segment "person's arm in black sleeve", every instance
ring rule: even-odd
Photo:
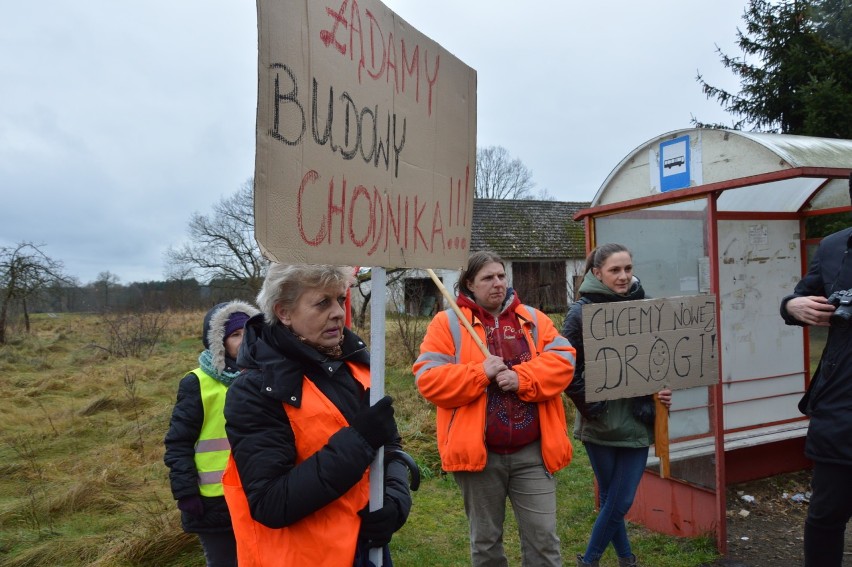
[[[408,481],[409,469],[403,462],[396,460],[390,462],[386,469],[385,488],[384,496],[386,500],[391,500],[397,508],[397,523],[394,531],[399,530],[406,522],[410,512],[412,504],[412,500]]]
[[[807,323],[793,316],[787,309],[787,305],[790,300],[802,297],[825,297],[825,287],[821,273],[820,257],[822,250],[818,249],[814,257],[809,266],[808,271],[804,277],[800,280],[794,289],[793,293],[783,298],[781,303],[780,310],[781,316],[787,325],[807,326]]]
[[[575,369],[581,369],[584,365],[583,334],[582,323],[582,302],[574,302],[569,309],[564,320],[561,333],[570,343],[575,349]]]
[[[371,512],[369,503],[358,514],[363,518],[359,534],[359,539],[365,542],[368,547],[381,547],[389,543],[393,534],[401,528],[407,520],[412,504],[408,478],[409,468],[403,460],[394,458],[394,454],[401,451],[401,446],[398,438],[397,441],[385,446],[385,461],[383,502],[381,508]]]
[[[395,531],[402,527],[407,520],[412,505],[412,501],[409,482],[409,467],[401,460],[386,456],[390,453],[402,450],[401,441],[399,437],[396,442],[389,444],[385,446],[385,458],[387,463],[385,475],[385,498],[390,498],[394,501],[398,508],[399,514],[398,519],[399,521]]]
[[[177,501],[181,498],[200,494],[198,480],[198,474],[194,459],[195,447],[203,425],[204,413],[198,378],[192,372],[183,377],[179,383],[176,403],[172,412],[169,429],[164,439],[164,462],[170,468],[169,475],[172,494]]]
[[[297,465],[294,435],[282,402],[262,394],[259,374],[242,374],[228,389],[225,406],[226,429],[235,463],[254,519],[271,528],[283,527],[294,523],[339,498],[359,481],[376,454],[376,450],[352,427],[345,427],[330,437],[328,443],[316,453]]]

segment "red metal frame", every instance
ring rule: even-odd
[[[797,437],[725,452],[723,384],[721,380],[709,388],[710,399],[708,408],[714,440],[716,490],[712,491],[677,479],[661,479],[654,471],[646,470],[628,517],[658,532],[689,537],[713,533],[720,553],[727,553],[726,502],[726,489],[728,485],[782,473],[809,468],[811,464],[803,455],[804,437]],[[817,211],[775,212],[717,211],[717,198],[725,190],[796,178],[841,178],[849,176],[850,168],[801,167],[719,182],[691,188],[593,207],[579,211],[573,219],[584,221],[588,253],[595,245],[595,218],[638,211],[647,207],[693,200],[707,195],[706,245],[711,261],[711,293],[718,295],[719,288],[718,243],[718,220],[800,220],[802,275],[807,269],[805,224],[804,217],[848,211],[850,206]],[[806,382],[810,374],[809,342],[806,328],[804,342]],[[717,342],[720,377],[723,375],[722,340]],[[721,304],[717,299],[716,306],[717,321],[721,321]],[[783,420],[777,424],[800,420]]]
[[[726,455],[724,445],[724,416],[722,384],[721,379],[710,389],[712,393],[712,404],[715,411],[714,427],[716,464],[716,489],[715,498],[717,523],[715,532],[717,548],[721,554],[725,554],[727,550],[726,503]],[[718,249],[718,228],[717,201],[719,192],[709,194],[708,203],[708,224],[707,229],[709,234],[708,251],[711,269],[711,292],[717,296],[716,306],[716,322],[721,321],[721,308],[718,299],[719,284]],[[720,335],[717,344],[718,352],[719,377],[723,376],[724,361],[721,350],[722,340]],[[722,330],[717,325],[717,334]]]
[[[605,205],[600,205],[579,211],[574,215],[574,220],[581,220],[594,213],[598,216],[603,216],[607,213],[622,212],[628,209],[639,208],[655,204],[670,203],[679,201],[692,200],[706,194],[717,193],[724,190],[737,188],[795,178],[812,178],[823,177],[840,178],[848,176],[850,172],[849,168],[802,167],[761,174],[683,189],[670,193],[663,193]]]

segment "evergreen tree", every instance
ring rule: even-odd
[[[723,65],[740,77],[740,92],[735,94],[707,84],[699,72],[697,79],[708,98],[714,98],[728,111],[734,115],[733,128],[827,137],[852,138],[852,2],[848,0],[783,0],[777,3],[766,0],[750,0],[743,17],[746,24],[745,31],[737,30],[738,44],[744,55],[740,57],[730,57],[718,49]],[[718,124],[705,124],[693,119],[694,124],[700,127],[725,127]]]
[[[815,62],[813,75],[805,96],[806,128],[803,134],[852,139],[852,0],[824,0],[814,4],[814,19],[816,32],[824,48],[824,56]]]

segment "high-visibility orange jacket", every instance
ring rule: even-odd
[[[228,389],[224,411],[231,455],[221,482],[231,512],[240,567],[288,567],[297,566],[350,567],[366,553],[358,543],[362,520],[358,513],[369,501],[369,467],[378,452],[350,423],[363,407],[369,382],[369,353],[363,340],[344,328],[341,357],[329,357],[306,344],[280,324],[270,326],[261,314],[247,321],[238,363],[244,370]],[[397,515],[392,531],[398,530],[407,519],[411,506],[407,466],[401,461],[385,462],[383,504],[394,504]],[[398,439],[385,445],[386,451],[401,449]]]
[[[437,314],[430,324],[420,348],[420,354],[413,367],[417,387],[423,396],[437,406],[437,441],[443,469],[447,471],[480,471],[485,468],[487,457],[485,441],[486,405],[486,389],[489,383],[482,364],[486,358],[453,311],[447,310]],[[573,377],[575,350],[558,332],[548,316],[531,307],[519,303],[515,309],[529,346],[532,360],[512,366],[519,379],[518,397],[522,400],[537,403],[541,428],[542,457],[546,470],[552,473],[568,465],[572,457],[572,447],[568,433],[562,398],[562,393]],[[482,341],[486,344],[484,324],[467,308],[461,307],[462,311]]]
[[[358,513],[369,501],[369,468],[365,469],[360,481],[337,499],[295,523],[281,528],[269,528],[252,518],[235,463],[232,455],[228,461],[222,481],[238,545],[238,562],[241,567],[304,566],[351,566],[355,553],[360,520]],[[296,465],[313,455],[328,443],[329,438],[342,428],[349,425],[343,416],[320,390],[307,378],[303,384],[301,408],[282,403],[295,435]],[[365,387],[369,387],[369,368],[363,365],[349,364],[351,372]]]

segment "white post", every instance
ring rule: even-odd
[[[372,267],[371,272],[371,318],[370,347],[371,387],[370,404],[373,405],[384,396],[385,368],[385,317],[387,296],[386,289],[386,270],[382,267]],[[383,447],[378,453],[370,468],[370,511],[380,510],[383,505],[384,482]],[[382,567],[382,548],[372,548],[369,553],[370,560],[377,567]]]

